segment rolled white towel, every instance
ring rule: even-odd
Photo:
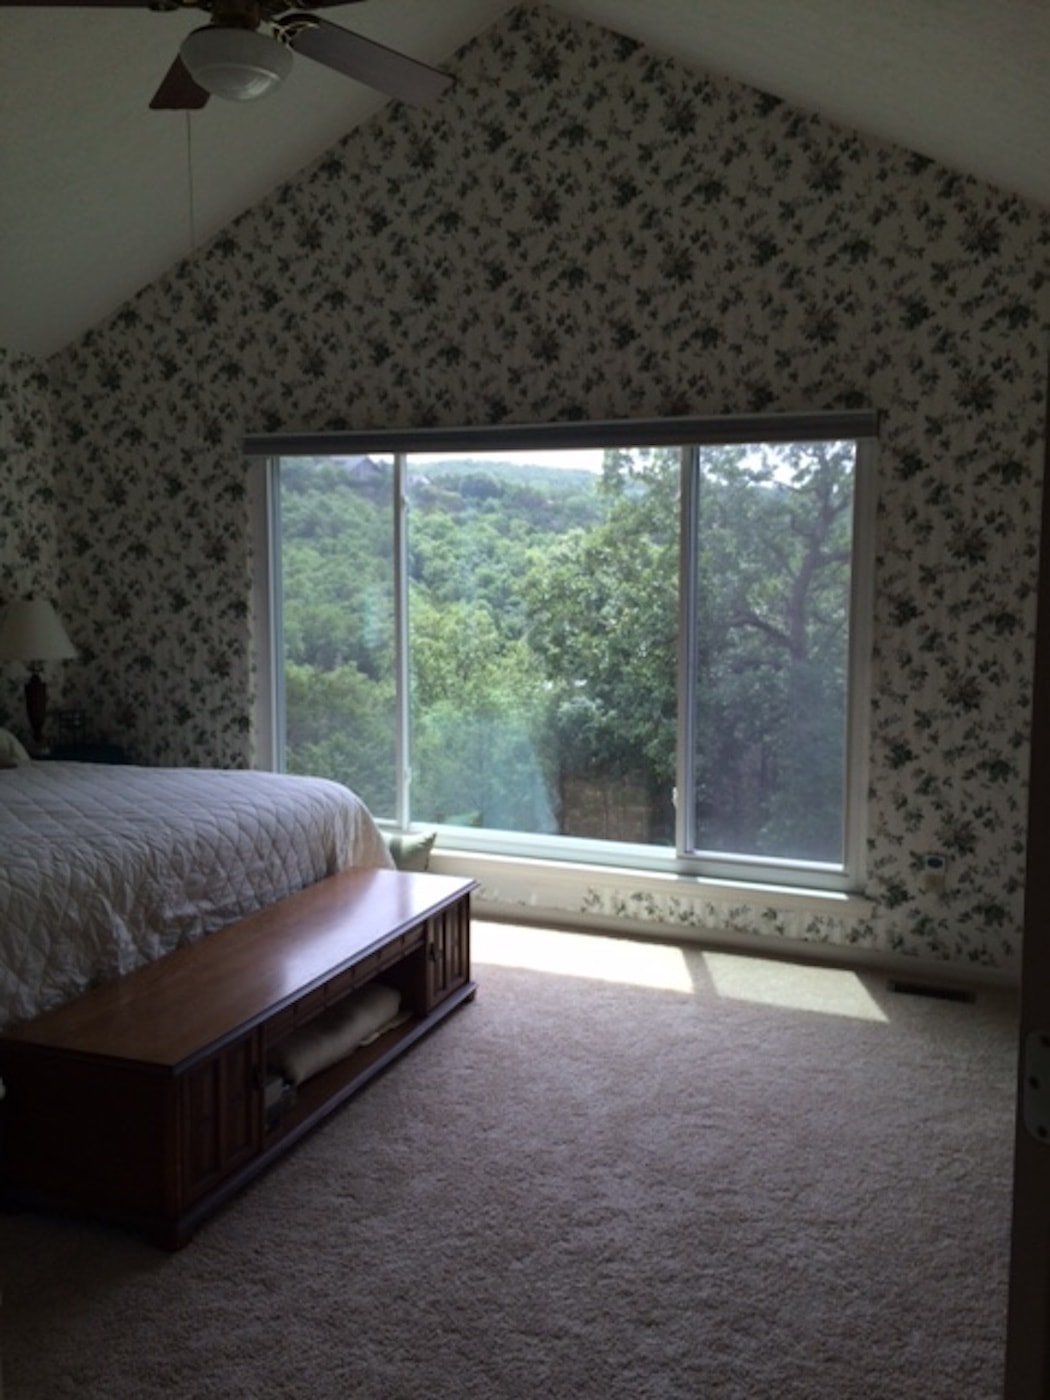
[[[298,1085],[349,1054],[397,1017],[400,1006],[400,994],[397,989],[380,982],[372,982],[299,1029],[269,1052],[269,1064],[290,1083]]]

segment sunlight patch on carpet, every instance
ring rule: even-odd
[[[724,998],[830,1015],[885,1022],[888,1018],[854,972],[847,970],[795,964],[713,952],[704,952],[703,960],[716,992]]]
[[[524,968],[549,973],[659,989],[692,993],[694,986],[682,949],[663,944],[498,923],[475,922],[472,927],[472,957],[474,962]]]

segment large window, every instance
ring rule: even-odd
[[[272,458],[278,749],[286,770],[330,776],[355,788],[382,822],[439,826],[444,842],[519,853],[662,867],[715,875],[845,887],[858,876],[864,752],[863,718],[870,555],[872,414],[824,418],[692,421],[253,440],[249,447]]]

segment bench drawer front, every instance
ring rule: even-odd
[[[286,1008],[270,1017],[264,1024],[264,1035],[267,1046],[271,1046],[285,1039],[295,1029],[296,1021],[296,1014],[294,1005]]]
[[[300,998],[294,1005],[294,1013],[295,1023],[297,1027],[304,1025],[325,1009],[327,1003],[326,988],[322,986]]]

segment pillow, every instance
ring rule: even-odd
[[[27,764],[31,762],[30,756],[18,739],[8,729],[0,728],[0,768],[11,768]]]
[[[427,871],[430,852],[436,838],[436,831],[422,833],[408,834],[383,832],[383,836],[397,869],[411,871]]]
[[[314,1019],[274,1048],[269,1055],[270,1065],[292,1084],[299,1084],[352,1052],[397,1016],[400,1005],[400,994],[397,989],[374,981]]]

